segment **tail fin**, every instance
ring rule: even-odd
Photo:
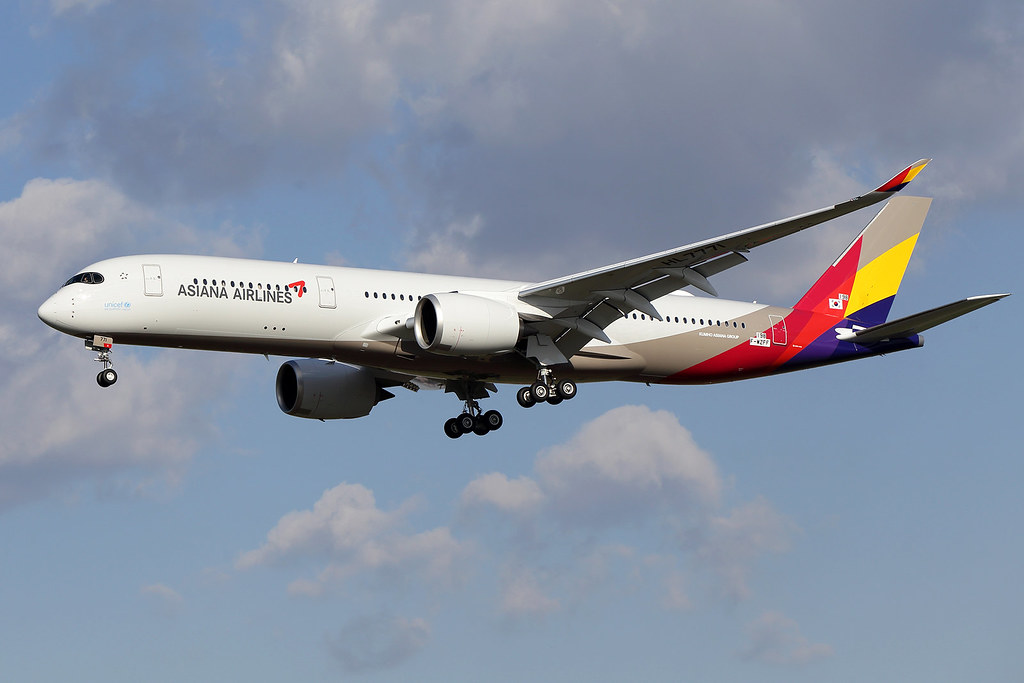
[[[798,302],[794,308],[841,319],[848,318],[856,324],[869,327],[883,323],[887,318],[931,203],[930,198],[900,196],[891,199],[854,241]]]

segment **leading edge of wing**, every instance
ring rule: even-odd
[[[645,256],[551,280],[524,288],[519,294],[520,299],[539,297],[566,300],[588,300],[592,291],[638,286],[658,275],[657,268],[672,268],[691,267],[731,252],[746,252],[753,248],[886,200],[909,184],[931,160],[922,159],[912,164],[872,191],[833,206],[806,213]]]

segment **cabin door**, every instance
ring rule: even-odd
[[[322,276],[316,276],[319,293],[319,305],[323,308],[336,308],[336,294],[332,277]]]
[[[151,264],[146,264],[142,266],[143,270],[144,284],[144,292],[146,296],[162,296],[162,283],[161,270],[159,265]]]
[[[769,321],[770,319],[772,342],[776,345],[787,345],[787,330],[785,320],[782,316],[774,315],[769,315]]]

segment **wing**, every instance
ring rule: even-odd
[[[902,189],[923,169],[930,159],[923,159],[911,165],[871,192],[830,207],[631,260],[529,286],[518,292],[519,299],[551,313],[551,316],[528,321],[539,334],[553,339],[558,351],[552,358],[563,362],[593,339],[609,342],[603,330],[614,321],[635,310],[660,320],[661,316],[652,302],[673,291],[690,285],[717,297],[709,277],[748,260],[742,254],[756,247],[886,200]]]

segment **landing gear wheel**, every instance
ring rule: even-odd
[[[455,419],[462,434],[467,434],[473,431],[476,425],[476,421],[474,417],[468,413],[463,413]]]
[[[530,388],[531,393],[535,401],[538,402],[546,401],[550,393],[551,393],[547,385],[541,382],[535,382]]]
[[[555,395],[562,399],[568,400],[576,396],[577,390],[576,384],[574,382],[567,380],[556,382],[555,389]]]
[[[112,368],[108,368],[101,371],[97,376],[97,383],[102,387],[106,388],[114,384],[117,379],[117,373]]]
[[[497,410],[489,410],[482,417],[483,422],[487,425],[488,431],[495,431],[503,425],[503,417]]]
[[[551,394],[547,400],[547,403],[551,405],[557,405],[561,403],[564,399],[556,394]]]
[[[451,418],[444,423],[444,432],[449,438],[456,439],[460,437],[463,433],[457,419],[455,418]]]
[[[522,387],[517,391],[516,396],[517,401],[522,407],[527,408],[534,406],[536,402],[534,398],[530,387]]]
[[[483,436],[487,434],[490,430],[487,425],[484,421],[482,417],[476,417],[473,429],[473,433],[479,436]]]

